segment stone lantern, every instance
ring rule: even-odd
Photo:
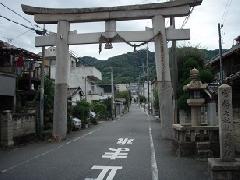
[[[194,126],[201,126],[201,106],[205,103],[205,99],[203,98],[202,97],[202,92],[207,89],[207,84],[202,84],[202,83],[199,79],[199,71],[195,68],[191,70],[190,69],[190,74],[191,82],[183,87],[184,92],[185,91],[188,91],[190,95],[190,99],[187,99],[187,103],[191,108],[191,125]]]

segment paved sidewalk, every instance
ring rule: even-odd
[[[209,176],[208,174],[208,170],[207,161],[201,161],[193,158],[183,157],[177,157],[175,153],[175,152],[172,151],[172,143],[170,140],[162,139],[161,137],[161,133],[159,129],[160,125],[160,122],[154,118],[152,118],[151,123],[153,138],[154,143],[155,147],[156,159],[158,168],[159,178],[161,180],[207,180]]]

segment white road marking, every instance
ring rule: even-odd
[[[155,155],[155,150],[153,141],[152,136],[152,130],[150,126],[149,127],[149,133],[150,139],[151,155],[151,160],[152,176],[152,180],[158,180],[158,171]]]
[[[118,149],[113,148],[109,148],[110,151],[114,151],[112,152],[105,152],[105,153],[103,156],[102,154],[102,158],[108,158],[112,160],[114,160],[118,158],[127,158],[128,153],[124,153],[122,152],[126,152],[131,150],[128,148],[116,148]]]
[[[71,142],[72,144],[72,141],[68,141],[67,143],[66,141],[66,145],[70,144]]]
[[[90,169],[94,169],[95,171],[95,169],[99,170],[100,169],[102,170],[100,174],[99,174],[97,178],[85,178],[85,180],[104,180],[104,178],[107,174],[109,172],[108,177],[107,175],[106,180],[113,180],[113,179],[116,174],[117,170],[123,169],[122,168],[122,166],[99,166],[95,165]],[[110,172],[108,171],[110,170]]]
[[[125,145],[126,144],[132,144],[134,140],[134,139],[123,138],[119,138],[117,144]]]

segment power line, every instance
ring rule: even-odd
[[[7,20],[8,21],[12,22],[25,28],[30,30],[35,31],[35,29],[31,27],[25,25],[16,21],[9,18],[0,14],[0,18],[1,17]]]
[[[35,32],[36,34],[41,35],[45,34],[46,32],[46,30],[41,31],[36,29],[32,27],[27,26],[24,24],[18,22],[7,17],[0,14],[0,17],[3,18],[8,21],[14,23],[23,27],[27,29]]]
[[[7,9],[23,19],[30,24],[31,24],[32,27],[36,27],[37,28],[32,28],[22,23],[20,23],[16,21],[10,19],[10,18],[0,15],[0,17],[1,17],[16,24],[20,25],[24,27],[33,31],[35,31],[36,34],[41,35],[48,34],[51,32],[49,31],[48,31],[44,28],[40,27],[38,24],[34,24],[29,20],[20,14],[18,13],[14,10],[9,7],[1,2],[0,1],[0,6],[1,4],[4,8],[8,8]],[[42,30],[35,29],[38,28]]]
[[[33,25],[31,21],[24,17],[20,14],[18,13],[14,10],[10,8],[6,5],[1,2],[0,3],[4,8],[5,8],[12,12],[23,19],[27,22],[30,23],[34,28],[34,26],[41,29],[44,29],[39,26],[40,25],[35,24]]]
[[[222,24],[224,24],[229,11],[230,5],[231,7],[232,0],[227,0],[225,6],[222,16]]]

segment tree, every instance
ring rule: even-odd
[[[142,95],[139,95],[139,99],[140,103],[146,103],[146,97]]]
[[[128,110],[131,102],[131,96],[130,91],[120,91],[122,92],[117,92],[115,96],[117,98],[125,98],[126,99],[126,103]]]
[[[107,107],[104,103],[100,102],[93,102],[92,105],[91,109],[96,113],[96,116],[98,120],[102,120],[106,119],[107,115]]]
[[[190,81],[190,70],[194,68],[198,69],[200,73],[200,80],[203,82],[208,83],[212,81],[213,79],[213,75],[210,69],[204,69],[204,55],[203,51],[195,47],[183,47],[177,49],[177,58],[179,70],[178,75],[178,79],[179,83],[177,91],[177,102],[179,109],[184,109],[182,110],[188,111],[189,110],[189,106],[187,104],[187,99],[189,98],[188,93],[183,91],[183,86],[189,83]]]

